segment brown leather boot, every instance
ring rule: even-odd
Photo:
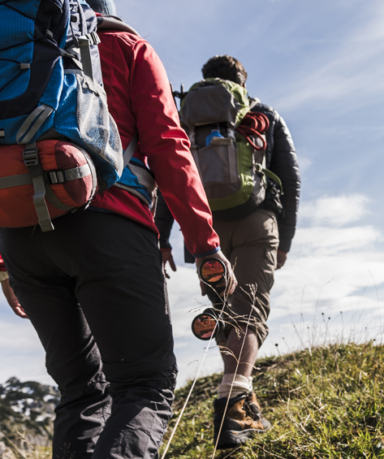
[[[218,443],[218,449],[229,448],[235,447],[240,444],[245,443],[248,439],[253,438],[256,434],[266,432],[272,425],[262,416],[259,405],[253,391],[248,394],[242,394],[229,400],[227,410],[222,427],[221,426],[225,408],[227,403],[227,398],[222,398],[214,400],[214,445],[216,443],[220,428],[221,427],[221,431]]]

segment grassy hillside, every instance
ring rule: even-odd
[[[363,458],[384,458],[384,346],[371,342],[363,345],[349,344],[314,348],[291,354],[259,361],[254,380],[254,387],[265,417],[274,425],[270,432],[259,436],[248,445],[237,449],[216,452],[214,457],[218,459],[295,458],[323,459],[328,458],[358,459]],[[199,379],[166,457],[168,459],[212,458],[213,452],[212,402],[216,395],[215,391],[221,379],[221,374]],[[190,388],[190,384],[176,393],[175,416],[169,427],[173,427]]]
[[[333,458],[342,459],[384,458],[384,346],[370,342],[362,345],[350,344],[314,348],[282,356],[259,361],[254,380],[254,388],[264,410],[264,415],[273,425],[271,431],[258,437],[246,446],[231,450],[219,451],[213,456],[217,459],[259,459],[263,458],[292,459],[300,458],[317,459]],[[221,375],[199,378],[165,459],[204,459],[213,457],[212,427],[212,404]],[[175,413],[165,440],[168,439],[189,391],[191,384],[177,391],[174,409]],[[39,454],[30,452],[16,458],[43,459],[50,457],[47,452]]]

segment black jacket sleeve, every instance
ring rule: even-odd
[[[157,193],[158,196],[157,201],[157,205],[155,217],[155,223],[158,229],[160,234],[160,238],[159,240],[161,249],[171,249],[172,247],[169,241],[170,236],[172,227],[174,222],[174,218],[171,213],[159,189]]]
[[[267,167],[279,177],[282,183],[284,193],[281,197],[281,203],[283,207],[283,212],[278,217],[279,236],[280,238],[279,250],[286,252],[290,251],[291,244],[295,233],[300,193],[300,176],[296,153],[291,135],[285,122],[281,116],[272,108],[262,104],[257,104],[252,111],[258,111],[264,113],[268,118],[270,122],[270,126],[267,132]]]

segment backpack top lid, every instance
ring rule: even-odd
[[[225,122],[233,129],[238,126],[250,108],[248,93],[244,87],[231,81],[218,78],[208,78],[197,83],[192,86],[185,97],[182,101],[181,106],[180,113],[183,124],[190,130],[194,130],[196,126]]]

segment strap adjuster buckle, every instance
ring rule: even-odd
[[[53,172],[49,172],[48,174],[51,184],[59,184],[64,183],[68,180],[66,180],[65,171],[51,171]]]
[[[36,166],[39,164],[38,152],[38,148],[35,146],[33,147],[26,147],[24,151],[23,152],[23,159],[24,163],[27,167]]]

